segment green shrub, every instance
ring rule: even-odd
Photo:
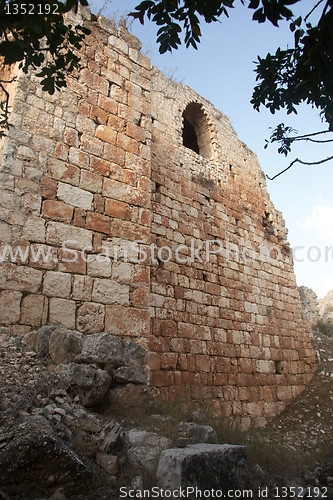
[[[329,337],[333,338],[333,324],[330,323],[326,323],[321,320],[320,319],[317,323],[317,328],[320,333]]]

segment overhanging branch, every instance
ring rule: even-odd
[[[307,166],[318,165],[324,163],[328,161],[333,160],[333,156],[314,162],[305,162],[297,158],[291,162],[288,166],[277,174],[272,177],[269,177],[266,173],[266,178],[269,180],[273,180],[290,169],[295,163],[299,163],[303,165],[309,165]]]

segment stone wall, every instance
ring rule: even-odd
[[[171,245],[174,249],[179,245],[205,247],[206,240],[221,240],[224,248],[219,254],[210,256],[210,263],[206,262],[201,251],[202,262],[191,262],[185,248],[182,255],[184,263],[175,261],[151,263],[151,298],[152,332],[150,347],[152,353],[152,384],[161,388],[162,393],[191,396],[198,401],[204,400],[227,416],[243,416],[243,421],[255,419],[258,424],[282,410],[288,402],[300,392],[312,376],[314,357],[308,326],[303,317],[296,285],[291,254],[281,213],[275,210],[267,194],[264,176],[253,153],[238,139],[227,118],[189,88],[174,84],[155,69],[152,78],[152,107],[153,127],[152,150],[152,239],[158,247]],[[200,104],[207,123],[211,142],[210,158],[206,158],[185,147],[182,140],[183,112],[190,103]],[[271,251],[272,261],[264,262],[260,257],[260,246]],[[255,258],[250,248],[255,249]]]
[[[29,250],[26,258],[10,259],[1,265],[0,291],[1,322],[22,332],[45,323],[60,322],[68,327],[87,332],[107,331],[132,337],[147,337],[149,330],[148,296],[149,284],[149,266],[124,262],[121,256],[126,250],[119,251],[117,262],[112,258],[116,246],[122,247],[133,253],[131,242],[138,239],[149,244],[150,232],[150,153],[149,144],[151,132],[150,105],[150,61],[139,52],[141,43],[126,31],[119,38],[114,24],[100,17],[99,22],[88,23],[93,31],[80,55],[82,68],[68,78],[68,85],[66,89],[51,96],[42,91],[33,75],[18,74],[16,83],[11,89],[12,108],[11,121],[14,125],[2,143],[1,184],[1,238],[3,243]],[[33,258],[37,251],[43,252],[49,258]],[[98,256],[102,251],[112,257],[104,260]],[[91,14],[82,10],[86,24]]]
[[[39,325],[57,322],[86,333],[103,331],[131,338],[144,345],[149,350],[148,369],[151,387],[165,398],[187,396],[210,405],[217,412],[242,418],[243,426],[253,421],[259,425],[278,413],[303,389],[312,376],[315,358],[308,326],[303,315],[295,281],[292,259],[281,214],[274,209],[267,194],[264,176],[253,153],[238,139],[227,118],[192,90],[167,79],[140,52],[140,42],[129,33],[103,18],[90,20],[90,12],[81,9],[82,20],[92,31],[81,54],[82,69],[68,78],[68,88],[52,96],[42,93],[33,75],[20,74],[11,90],[13,108],[11,120],[14,125],[2,143],[0,216],[2,241],[12,248],[28,248],[27,257],[13,259],[9,255],[0,268],[0,290],[1,323],[21,333]],[[210,240],[211,250],[223,248],[206,262],[204,252],[196,249]],[[50,258],[35,257],[38,250]],[[151,260],[141,258],[144,252],[151,255]],[[191,245],[196,259],[190,261]]]

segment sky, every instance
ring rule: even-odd
[[[260,24],[251,20],[253,12],[239,3],[228,18],[223,18],[221,23],[201,24],[202,40],[197,50],[183,47],[171,53],[160,55],[156,41],[156,25],[146,20],[143,27],[137,20],[131,22],[129,29],[143,43],[142,52],[150,58],[153,64],[174,80],[189,86],[212,103],[215,107],[228,116],[239,138],[256,153],[264,173],[272,176],[284,169],[295,157],[307,161],[315,161],[333,155],[332,145],[315,145],[300,143],[293,147],[292,152],[287,158],[277,153],[277,149],[273,144],[264,150],[265,139],[269,138],[272,128],[282,122],[293,127],[301,134],[326,129],[326,125],[321,121],[316,110],[307,105],[300,105],[298,115],[287,115],[284,110],[273,115],[265,108],[255,112],[250,102],[255,81],[254,63],[258,55],[264,57],[268,52],[275,53],[278,46],[285,48],[288,44],[292,46],[293,38],[286,21],[277,28],[268,22]],[[294,251],[295,271],[298,285],[311,287],[321,299],[333,286],[333,160],[318,166],[304,166],[296,164],[290,170],[273,181],[267,180],[267,188],[275,207],[282,212],[288,229],[288,239]],[[136,7],[140,0],[105,0],[91,0],[90,7],[95,14],[101,9],[103,16],[117,20]],[[294,5],[292,10],[297,14],[308,13],[315,3],[309,0],[302,0],[299,5]]]

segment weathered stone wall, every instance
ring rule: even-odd
[[[210,262],[189,261],[190,252],[184,249],[182,256],[185,263],[179,263],[179,259],[152,264],[151,285],[152,336],[150,341],[152,384],[161,388],[162,393],[191,396],[198,401],[204,400],[226,415],[242,416],[244,425],[253,419],[259,424],[280,412],[290,400],[300,392],[312,376],[314,357],[308,326],[303,317],[283,221],[280,213],[274,209],[267,194],[264,177],[254,154],[238,139],[227,118],[189,88],[175,84],[154,69],[152,81],[152,111],[153,123],[152,156],[152,239],[158,247],[171,245],[174,250],[180,244],[190,247],[193,239],[196,247],[205,246],[207,240],[222,240],[224,248],[221,253],[210,257]],[[204,158],[182,144],[183,112],[189,103],[201,103],[211,140],[210,158]],[[259,251],[260,245],[268,249],[276,247],[272,252],[272,262],[262,262]],[[256,257],[251,262],[251,251],[246,252],[247,246],[256,250]],[[229,242],[229,258],[226,248]]]
[[[88,23],[92,31],[80,55],[82,68],[68,78],[68,88],[51,96],[43,92],[34,76],[20,73],[11,90],[12,109],[11,122],[16,126],[10,129],[2,144],[1,175],[1,239],[3,243],[29,250],[26,258],[11,259],[8,254],[0,269],[0,304],[2,324],[14,325],[12,329],[23,332],[43,324],[57,322],[84,332],[106,331],[132,337],[147,337],[149,330],[148,295],[149,277],[149,265],[137,265],[124,261],[125,250],[118,252],[117,262],[113,260],[115,246],[125,247],[131,254],[139,251],[131,247],[131,242],[138,239],[148,244],[150,239],[150,151],[149,144],[151,132],[150,105],[150,61],[139,52],[141,44],[126,31],[119,38],[114,24],[101,17],[99,22],[89,23],[90,14],[83,10],[84,20],[79,17],[75,20]],[[111,258],[102,260],[96,256],[103,251],[106,255],[108,251]],[[33,258],[38,250],[49,258]]]
[[[11,90],[13,106],[11,118],[14,125],[2,143],[1,181],[1,234],[3,243],[29,250],[26,259],[7,258],[0,268],[0,292],[1,322],[19,332],[48,323],[58,322],[86,333],[103,331],[132,338],[148,347],[150,384],[166,398],[188,396],[230,416],[241,417],[244,426],[253,420],[259,425],[278,413],[303,389],[313,373],[315,356],[307,323],[303,317],[282,216],[273,208],[266,191],[265,180],[254,154],[238,139],[227,118],[189,88],[174,84],[151,66],[149,60],[140,53],[140,41],[104,18],[90,22],[90,14],[84,10],[80,13],[92,31],[81,54],[82,69],[68,78],[68,88],[53,96],[43,94],[33,76],[20,75]],[[205,262],[204,251],[196,252],[194,262],[190,262],[190,249],[205,245],[207,240],[220,240],[224,248]],[[151,261],[138,259],[151,243],[171,250],[171,258],[160,252]],[[185,143],[193,141],[200,154],[183,145],[183,124],[187,126]],[[50,253],[51,259],[34,259],[37,249]],[[271,259],[261,258],[260,247],[271,250]],[[101,259],[100,252],[109,253],[110,259]],[[195,141],[192,133],[193,123],[196,129]],[[120,244],[122,252],[114,251]],[[79,258],[74,262],[74,250]]]

